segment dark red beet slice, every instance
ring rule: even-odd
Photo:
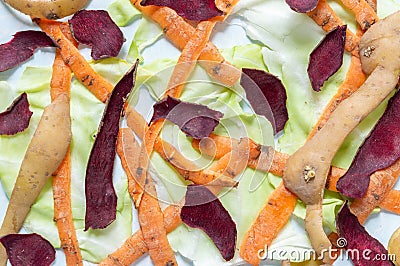
[[[143,0],[140,4],[143,6],[155,5],[158,6],[165,6],[170,8],[176,11],[178,15],[179,15],[189,20],[200,21],[207,20],[214,17],[223,15],[223,12],[216,7],[214,0]]]
[[[208,137],[210,134],[218,124],[223,115],[222,113],[208,108],[208,107],[198,104],[184,102],[169,96],[160,101],[153,106],[154,112],[151,122],[155,121],[161,118],[165,118],[175,124],[179,126],[182,131],[193,138],[198,139]]]
[[[369,136],[360,147],[353,161],[345,175],[340,178],[337,184],[337,189],[344,195],[354,198],[360,198],[366,193],[370,180],[370,175],[376,171],[387,167],[391,165],[400,158],[400,94],[398,91],[389,102],[385,112],[380,119],[371,132]]]
[[[29,125],[30,119],[33,113],[30,111],[26,93],[22,93],[19,97],[17,97],[9,107],[4,112],[0,113],[0,135],[12,135],[22,131],[26,129]]]
[[[286,106],[286,101],[287,97],[285,88],[280,80],[275,76],[262,70],[243,68],[240,83],[245,90],[247,99],[257,114],[265,116],[271,123],[274,127],[275,133],[281,131],[288,119],[288,114]]]
[[[8,258],[11,264],[16,266],[20,265],[29,266],[46,266],[51,265],[55,258],[55,250],[53,246],[44,238],[37,234],[10,234],[0,238],[0,241],[3,245],[5,247]]]
[[[12,40],[7,43],[0,45],[0,72],[2,72],[11,69],[28,60],[34,54],[35,50],[41,47],[55,47],[53,40],[49,37],[42,31],[37,31],[30,30],[24,31],[17,32]]]
[[[185,200],[185,204],[182,208],[181,213],[181,220],[190,227],[202,229],[212,240],[220,252],[223,258],[227,261],[231,260],[233,258],[235,251],[235,246],[237,234],[236,225],[227,211],[216,196],[209,190],[206,187],[197,185],[188,185]]]
[[[346,202],[342,207],[337,216],[336,224],[339,237],[347,244],[345,248],[350,251],[348,253],[355,266],[386,265],[393,265],[391,261],[381,259],[388,258],[388,252],[379,241],[371,236],[359,222],[356,216],[352,214]],[[377,257],[381,260],[376,260]]]
[[[88,45],[92,48],[91,54],[92,58],[96,60],[108,57],[116,57],[119,53],[125,40],[122,32],[118,26],[112,20],[107,11],[101,10],[80,10],[69,20],[70,26],[75,39],[80,43]]]
[[[318,0],[286,0],[286,2],[292,10],[297,11],[295,12],[303,13],[311,11],[316,8],[317,4],[318,4]]]
[[[320,89],[323,85],[325,81],[337,71],[341,67],[343,60],[344,48],[345,42],[347,25],[343,25],[338,27],[327,34],[324,39],[320,42],[310,55],[309,63],[307,71],[312,85],[312,88],[316,91],[320,91]]]
[[[116,213],[117,197],[112,183],[114,160],[116,152],[116,144],[121,116],[125,102],[129,95],[134,85],[134,77],[136,74],[137,62],[125,75],[118,83],[111,94],[108,102],[93,146],[90,155],[86,171],[85,186],[86,203],[85,230],[90,228],[97,229],[103,229],[116,219]]]

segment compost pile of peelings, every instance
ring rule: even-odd
[[[112,182],[112,171],[116,152],[115,148],[119,128],[125,102],[134,86],[136,67],[133,67],[116,85],[108,100],[90,156],[86,174],[86,214],[85,229],[91,228],[104,229],[115,220],[116,213],[116,196]],[[369,176],[373,173],[389,166],[400,158],[398,139],[400,127],[398,126],[400,101],[398,93],[395,93],[389,103],[385,112],[359,150],[346,174],[338,181],[338,190],[344,195],[354,198],[361,197],[365,194],[369,184]],[[200,228],[212,239],[224,259],[228,261],[232,259],[235,253],[237,232],[234,222],[219,200],[203,185],[190,185],[187,189],[185,204],[181,212],[181,220],[191,227]],[[68,21],[76,41],[91,47],[93,60],[118,56],[124,40],[123,34],[110,18],[106,11],[80,10]],[[207,138],[213,131],[224,114],[203,105],[186,102],[171,97],[167,97],[154,105],[154,114],[150,123],[164,118],[177,125],[189,138],[200,139]],[[268,101],[273,115],[271,123],[275,125],[275,133],[281,132],[288,119],[285,88],[277,77],[257,69],[243,68],[240,82],[246,93],[248,101],[256,113],[262,115],[264,106],[260,105],[253,93],[251,83],[255,83]],[[317,93],[326,81],[341,67],[346,37],[346,26],[341,26],[328,33],[310,56],[308,72],[312,87]],[[0,239],[6,250],[12,265],[20,265],[22,259],[26,265],[50,265],[55,257],[54,249],[49,242],[36,234],[8,234]],[[0,54],[8,54],[0,58],[0,71],[5,71],[18,66],[28,60],[39,47],[57,47],[57,41],[48,36],[43,31],[23,31],[15,34],[12,40],[0,46]],[[368,248],[379,254],[387,254],[385,248],[375,239],[369,235],[350,211],[346,202],[338,213],[337,220],[338,234],[348,239],[348,248],[363,250]],[[26,93],[22,93],[0,116],[0,135],[14,135],[28,128],[31,115]],[[173,9],[181,16],[190,21],[206,20],[223,14],[212,1],[196,1],[200,6],[193,6],[191,1],[149,1],[142,2],[146,5],[167,6]],[[290,7],[299,12],[309,12],[309,7],[299,6]],[[356,177],[358,186],[353,186]],[[357,261],[361,265],[367,262]]]

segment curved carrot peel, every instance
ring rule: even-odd
[[[64,61],[70,68],[74,73],[75,77],[86,87],[99,99],[103,102],[107,100],[110,93],[113,89],[113,85],[108,82],[92,69],[83,56],[79,53],[78,49],[74,46],[62,32],[58,25],[58,22],[56,22],[44,19],[39,19],[37,18],[33,20],[41,27],[41,29],[45,32],[51,37],[55,40],[60,49],[61,55]]]
[[[379,19],[373,7],[367,1],[363,0],[341,0],[342,3],[353,12],[359,25],[361,26],[362,30],[366,30],[373,24],[379,20]]]
[[[279,186],[274,190],[268,198],[266,204],[260,212],[248,231],[246,233],[242,241],[240,248],[240,255],[244,260],[253,265],[258,265],[260,262],[259,254],[260,250],[264,250],[266,246],[270,246],[273,241],[281,230],[287,223],[294,210],[297,200],[297,196],[292,193],[285,188],[282,181]]]
[[[400,191],[398,190],[390,190],[386,195],[382,201],[379,205],[382,209],[389,211],[393,213],[400,214]]]
[[[319,0],[316,8],[306,14],[311,18],[320,26],[327,32],[331,31],[337,27],[344,24],[341,19],[337,16],[326,0]],[[347,29],[346,32],[346,38],[345,49],[353,55],[359,57],[358,51],[358,47],[359,37],[354,34],[351,30]]]
[[[131,0],[131,3],[137,7],[142,13],[160,25],[163,30],[165,35],[175,46],[181,50],[183,50],[186,45],[189,41],[191,36],[195,35],[195,28],[187,22],[173,10],[167,7],[149,6],[141,6],[138,0]],[[199,62],[206,70],[211,77],[226,85],[230,86],[240,79],[241,71],[227,62],[220,53],[215,45],[210,42],[207,42],[198,58]],[[237,1],[225,1],[221,0],[216,2],[218,7],[228,6],[225,11],[227,15]]]
[[[66,155],[58,170],[53,175],[53,181],[54,215],[54,220],[57,226],[62,249],[63,247],[67,265],[83,265],[81,255],[73,221],[71,201],[71,165],[70,150],[68,150]],[[71,72],[69,68],[64,62],[61,56],[61,52],[57,48],[53,66],[52,78],[50,84],[50,92],[52,101],[58,97],[62,93],[70,94]],[[62,32],[68,39],[73,40],[69,27],[64,23],[59,25]]]

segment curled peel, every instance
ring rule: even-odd
[[[285,88],[279,78],[269,73],[262,70],[243,68],[240,83],[246,93],[246,97],[256,113],[265,116],[275,127],[275,133],[276,133],[282,130],[288,119],[288,114],[286,106],[286,101],[287,97]]]
[[[310,55],[309,63],[307,71],[311,82],[312,88],[316,91],[320,91],[320,89],[323,85],[326,80],[335,73],[341,66],[343,62],[343,58],[345,43],[347,25],[343,25],[338,27],[327,34],[321,42],[317,46]]]
[[[216,7],[214,0],[144,0],[139,3],[143,6],[155,5],[158,6],[165,6],[170,8],[176,11],[178,15],[179,15],[189,20],[197,21],[201,21],[210,19],[214,17],[223,15],[224,13]]]
[[[0,238],[0,242],[5,248],[9,259],[12,265],[37,266],[46,266],[51,265],[55,258],[55,250],[53,246],[44,238],[37,234],[10,234]]]
[[[29,110],[29,103],[27,99],[27,94],[23,93],[13,101],[13,103],[8,107],[6,111],[0,113],[0,135],[12,135],[22,131],[26,129],[29,125],[30,119],[33,113]]]
[[[122,32],[118,26],[112,20],[107,11],[101,10],[81,10],[74,14],[74,15],[69,21],[74,37],[80,43],[88,45],[92,48],[91,55],[93,59],[97,60],[102,58],[118,56],[124,41],[124,37]]]
[[[236,238],[237,236],[236,225],[227,211],[216,196],[204,186],[190,185],[187,188],[185,199],[185,204],[182,208],[181,213],[181,218],[184,223],[191,227],[198,228],[204,231],[213,241],[224,259],[228,261],[232,259],[235,252]]]
[[[155,121],[161,118],[165,118],[178,126],[186,134],[196,139],[207,138],[218,124],[223,115],[222,113],[211,109],[203,105],[185,102],[179,100],[169,96],[154,105],[154,113],[151,122]]]
[[[106,227],[114,221],[116,216],[117,197],[112,182],[114,161],[116,153],[116,144],[118,135],[120,120],[125,103],[130,93],[134,86],[134,78],[137,68],[137,62],[125,75],[118,83],[111,94],[101,121],[98,133],[91,151],[86,171],[85,184],[86,205],[85,224],[85,231],[90,228],[97,229],[102,229]]]
[[[391,99],[389,102],[385,112],[373,129],[368,137],[361,146],[347,172],[339,180],[337,184],[337,189],[344,195],[353,198],[360,198],[366,193],[370,180],[370,175],[377,171],[385,168],[391,165],[400,158],[400,94],[398,91]]]
[[[0,45],[0,72],[2,72],[11,69],[28,60],[34,54],[35,50],[41,47],[55,47],[53,40],[41,31],[27,30],[29,31],[23,31],[17,32],[12,40],[7,43]]]

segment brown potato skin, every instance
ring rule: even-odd
[[[397,266],[400,266],[400,226],[393,234],[390,239],[389,241],[388,248],[388,254],[394,254],[396,258],[396,260],[392,262]]]
[[[62,161],[69,147],[72,138],[69,99],[67,94],[60,94],[50,105],[46,107],[31,141],[28,147],[12,192],[5,217],[0,232],[0,237],[12,233],[18,233],[22,226],[26,217],[29,212],[31,207],[42,190],[46,182],[58,168]],[[6,265],[7,257],[4,248],[0,244],[0,266]]]
[[[21,12],[34,18],[59,19],[73,14],[83,8],[88,4],[90,0],[3,0],[15,9]]]

